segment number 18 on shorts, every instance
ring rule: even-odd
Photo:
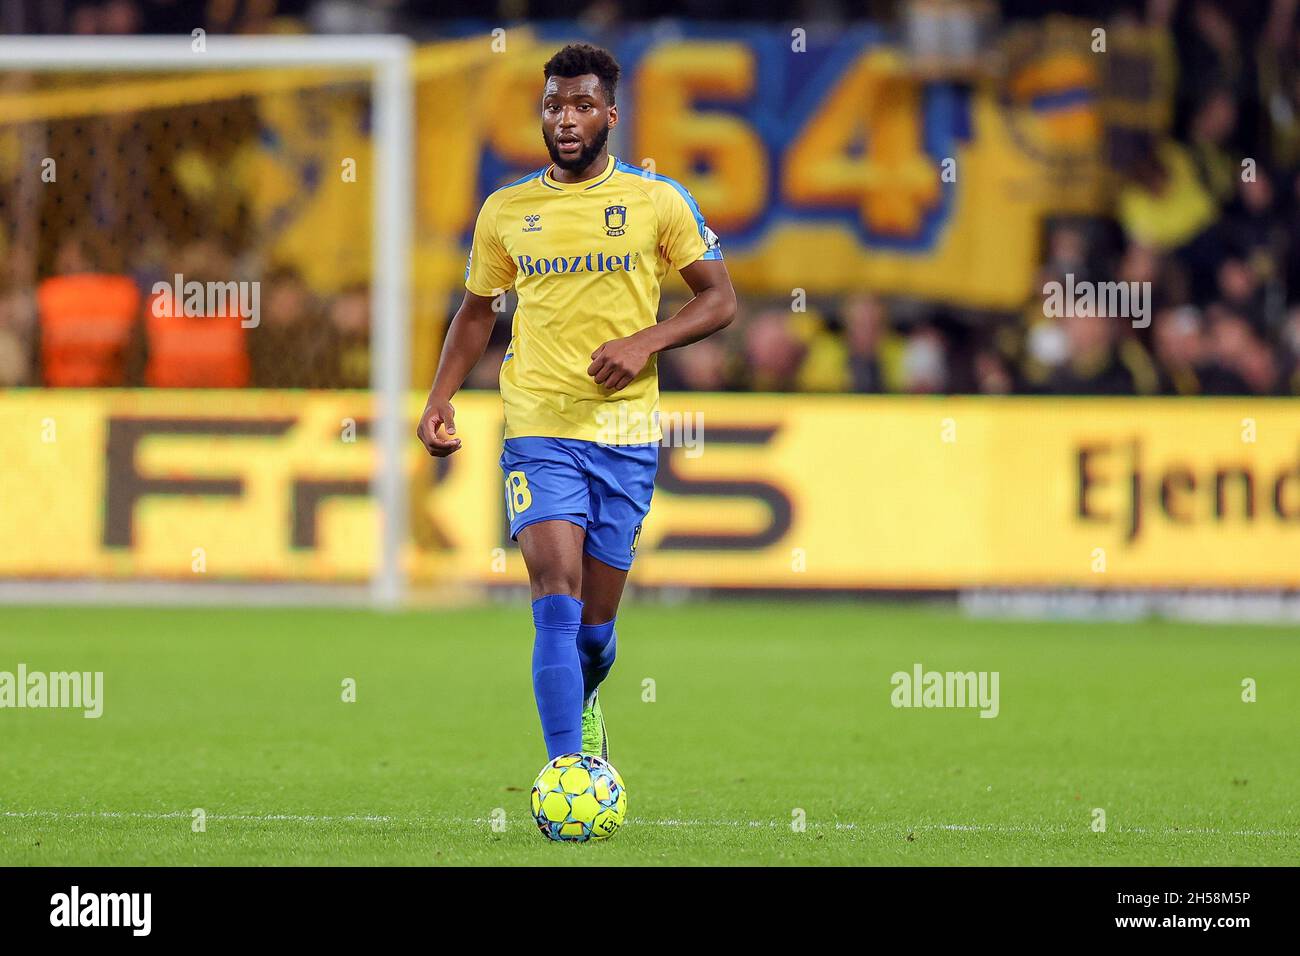
[[[512,540],[528,525],[545,520],[566,520],[586,530],[584,552],[609,565],[625,570],[631,567],[642,525],[649,510],[658,462],[659,444],[607,445],[584,440],[542,437],[525,437],[506,439],[500,462],[505,478],[506,506]]]

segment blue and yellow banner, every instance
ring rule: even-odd
[[[823,36],[773,27],[682,27],[668,34],[640,31],[605,39],[624,67],[613,148],[626,162],[682,181],[698,199],[709,224],[720,235],[733,278],[742,293],[784,295],[873,290],[984,308],[1017,309],[1031,292],[1043,215],[1094,210],[1102,200],[1103,74],[1084,24],[1054,22],[1031,35],[1007,37],[1006,73],[997,80],[959,83],[921,77],[881,30],[866,25]],[[478,206],[489,191],[547,162],[540,134],[541,65],[573,33],[510,31],[495,47],[489,37],[448,42],[444,70],[442,44],[424,48],[420,56],[420,222],[425,264],[440,251],[448,256],[441,270],[459,268]],[[455,103],[455,123],[437,120],[448,102]]]

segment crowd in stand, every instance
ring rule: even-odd
[[[1141,321],[1093,308],[1055,317],[1036,293],[1019,312],[998,314],[871,293],[811,299],[805,311],[792,311],[790,301],[742,296],[740,314],[726,333],[659,358],[664,389],[805,392],[1166,395],[1300,395],[1300,33],[1295,0],[1246,0],[1232,10],[1212,1],[1131,3],[1135,16],[1165,16],[1178,58],[1177,119],[1169,135],[1148,137],[1118,166],[1113,205],[1106,215],[1045,223],[1038,289],[1053,281],[1141,283],[1150,291],[1149,312]],[[236,272],[230,251],[210,239],[182,243],[162,268],[130,267],[115,275],[94,261],[94,245],[84,233],[64,239],[36,284],[0,283],[0,385],[42,385],[338,388],[369,385],[370,304],[365,286],[320,295],[291,266],[274,267],[263,275],[260,325],[235,334],[168,341],[166,327],[149,321],[152,282],[182,271],[189,278],[228,277]],[[491,389],[510,334],[506,315],[469,385]],[[682,302],[665,300],[662,314],[670,314]],[[140,5],[105,2],[104,10]]]
[[[1300,33],[1295,0],[1253,0],[1231,5],[1202,1],[1131,3],[1134,14],[1167,23],[1178,61],[1176,121],[1170,135],[1131,144],[1129,155],[1116,169],[1118,186],[1109,215],[1045,223],[1039,290],[1052,281],[1149,283],[1149,313],[1143,317],[1090,312],[1054,317],[1038,293],[1016,314],[987,314],[865,294],[822,303],[805,314],[791,314],[788,302],[743,302],[745,312],[724,337],[665,357],[661,369],[668,387],[735,390],[1158,395],[1300,395]]]
[[[59,387],[316,388],[365,388],[370,386],[370,294],[364,285],[349,286],[328,297],[314,292],[298,271],[289,266],[273,266],[259,281],[256,315],[240,314],[232,297],[226,308],[185,316],[183,301],[155,303],[155,284],[173,284],[177,272],[188,282],[225,284],[238,272],[230,256],[215,240],[197,240],[183,245],[170,259],[167,269],[141,267],[125,275],[100,268],[88,238],[77,233],[58,248],[53,273],[31,289],[15,289],[0,295],[0,385],[43,385]]]

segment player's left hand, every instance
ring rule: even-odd
[[[609,341],[603,344],[592,353],[592,362],[587,371],[597,383],[613,391],[619,391],[628,385],[644,368],[650,356],[650,350],[639,343],[635,335]]]

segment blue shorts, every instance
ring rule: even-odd
[[[626,571],[631,567],[642,525],[650,505],[658,462],[658,443],[631,445],[608,445],[586,440],[546,437],[506,438],[499,464],[506,476],[506,499],[512,541],[526,526],[543,520],[564,519],[586,529],[584,552],[609,565]]]

